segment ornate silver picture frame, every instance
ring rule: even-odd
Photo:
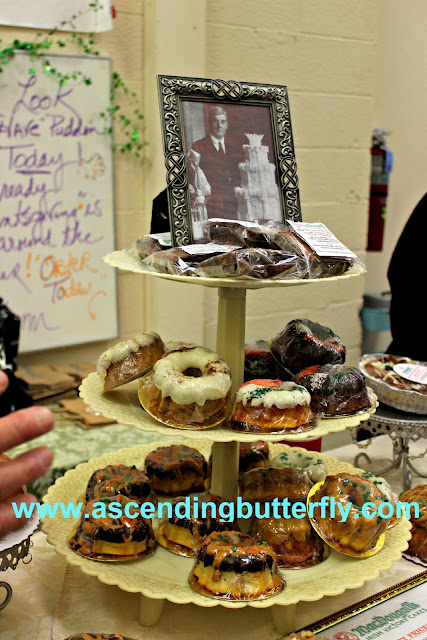
[[[209,79],[158,76],[158,82],[167,182],[168,205],[173,246],[209,241],[208,219],[219,218],[251,222],[259,220],[301,221],[301,213],[298,180],[288,99],[287,86],[281,86]]]

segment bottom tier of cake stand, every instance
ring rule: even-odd
[[[54,519],[46,519],[43,523],[43,530],[58,553],[64,556],[70,564],[78,566],[85,573],[96,577],[103,583],[117,586],[124,591],[141,594],[139,621],[143,626],[153,626],[159,621],[165,600],[180,604],[192,603],[202,607],[215,607],[240,608],[248,606],[258,608],[270,607],[277,631],[282,634],[296,629],[295,606],[299,601],[316,601],[325,596],[342,594],[346,589],[360,588],[366,581],[374,580],[380,572],[389,569],[407,547],[407,541],[410,537],[410,523],[405,519],[386,532],[386,540],[383,548],[377,555],[361,560],[352,558],[333,551],[325,561],[316,566],[300,570],[282,570],[287,584],[280,594],[269,599],[247,602],[234,602],[218,600],[204,596],[192,590],[188,583],[188,576],[194,560],[173,554],[160,546],[151,557],[127,562],[105,563],[88,560],[76,554],[69,549],[67,542],[75,521],[57,514]],[[68,503],[72,498],[77,503],[84,492],[89,478],[94,471],[109,464],[124,464],[142,467],[147,454],[158,446],[167,444],[162,442],[125,449],[93,459],[69,471],[50,488],[43,501],[51,503],[60,502]],[[355,468],[332,457],[322,456],[328,467],[329,473],[346,472],[358,472]],[[186,440],[185,444],[196,448],[208,458],[212,447],[212,441]],[[286,445],[272,444],[270,449],[272,457],[290,448]]]

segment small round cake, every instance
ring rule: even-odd
[[[235,600],[252,600],[263,599],[277,594],[283,589],[283,581],[277,567],[276,553],[264,542],[258,542],[251,537],[236,531],[226,532],[214,532],[204,540],[197,555],[195,563],[189,577],[189,582],[193,589],[204,595],[220,599]]]
[[[356,368],[338,364],[328,364],[323,366],[315,365],[303,370],[295,377],[295,381],[307,389],[311,397],[311,406],[314,413],[318,415],[336,415],[349,414],[370,408],[371,404],[364,375]]]
[[[275,552],[277,556],[278,566],[282,568],[304,568],[320,563],[326,556],[324,543],[314,530],[307,515],[302,518],[278,518],[274,517],[264,518],[254,518],[249,533],[253,537],[258,540],[265,541]]]
[[[313,365],[336,364],[341,364],[345,362],[346,348],[338,336],[329,328],[307,319],[297,319],[288,323],[284,330],[277,335],[271,342],[271,351],[280,364],[295,374],[303,369]]]
[[[73,551],[87,558],[97,560],[125,560],[152,554],[157,547],[152,527],[151,520],[144,518],[131,503],[135,502],[122,495],[117,495],[112,497],[104,497],[100,500],[91,500],[86,503],[79,522],[74,529],[68,544]],[[103,511],[99,505],[103,505]],[[125,514],[128,509],[129,515]]]
[[[254,468],[265,468],[269,466],[269,447],[268,443],[260,440],[253,442],[239,443],[239,474],[244,473]]]
[[[158,448],[148,454],[145,459],[145,471],[150,481],[152,489],[159,493],[172,496],[182,495],[186,493],[204,491],[205,483],[209,476],[208,465],[205,458],[197,449],[183,445],[171,445]]]
[[[172,517],[164,516],[154,533],[158,543],[174,553],[190,557],[195,557],[205,537],[215,531],[221,532],[238,529],[236,522],[223,522],[218,510],[223,500],[220,496],[207,492],[202,494],[176,498],[172,501]]]
[[[410,503],[418,503],[420,512],[416,513],[414,505],[410,507],[411,515],[410,519],[412,526],[411,532],[412,538],[410,539],[408,548],[405,553],[421,560],[422,562],[427,563],[427,485],[418,485],[400,495],[400,501]]]
[[[146,474],[134,466],[121,465],[109,465],[102,469],[95,471],[89,479],[86,491],[86,501],[95,500],[99,500],[104,497],[114,496],[120,494],[138,502],[142,502],[150,498],[151,488],[149,480]]]
[[[248,432],[262,431],[268,433],[279,433],[289,431],[298,432],[313,428],[309,424],[313,417],[310,405],[310,395],[305,388],[292,382],[283,382],[279,380],[253,380],[242,385],[236,395],[235,406],[230,422],[231,429]]]
[[[253,469],[242,475],[239,482],[240,492],[243,500],[251,502],[264,501],[271,501],[277,498],[281,500],[287,498],[290,500],[299,500],[305,502],[312,485],[304,472],[295,468],[288,467],[284,468]]]
[[[384,496],[374,484],[354,474],[346,473],[331,476],[327,476],[323,484],[311,496],[310,501],[313,505],[313,516],[311,520],[313,527],[326,542],[335,549],[345,554],[358,557],[370,551],[374,550],[380,537],[388,527],[389,519],[377,515],[378,509],[385,501]],[[327,512],[325,518],[319,503],[323,497],[328,497],[328,505],[332,496],[335,501],[335,509],[336,517],[330,517]],[[348,510],[348,515],[345,520],[340,514],[338,503],[342,504],[342,508]],[[371,503],[375,506],[365,506],[368,517],[363,516],[362,508],[367,503]]]
[[[226,363],[215,353],[202,347],[184,348],[171,352],[156,362],[150,375],[143,382],[147,392],[147,408],[151,414],[161,421],[185,428],[211,426],[225,418],[231,391],[231,379],[230,370]]]
[[[392,526],[396,523],[397,519],[395,510],[396,506],[396,497],[387,481],[383,478],[376,475],[368,471],[363,472],[359,476],[364,480],[368,480],[376,486],[381,492],[385,497],[386,501],[393,505],[394,511],[393,515],[390,520],[389,526]]]
[[[252,344],[246,344],[244,352],[244,382],[259,379],[272,379],[283,378],[284,371],[274,358],[270,350],[269,343],[263,340],[260,340]]]
[[[313,484],[315,484],[325,479],[328,472],[325,462],[320,458],[314,456],[309,453],[303,453],[299,451],[290,449],[291,450],[283,452],[272,459],[270,466],[274,468],[283,468],[290,467],[299,469],[305,473]]]
[[[97,367],[97,372],[104,385],[104,392],[112,389],[141,374],[141,375],[151,367],[163,356],[165,349],[163,342],[158,334],[152,331],[136,335],[133,339],[120,342],[102,353],[98,360]]]

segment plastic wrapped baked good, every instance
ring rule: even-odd
[[[122,495],[111,496],[100,499],[90,500],[85,505],[79,521],[74,528],[68,543],[72,550],[88,559],[109,561],[128,560],[153,554],[157,546],[154,536],[151,521],[141,515],[136,506],[131,506],[134,501]],[[128,509],[129,516],[125,514]]]
[[[255,468],[242,475],[239,481],[240,491],[242,497],[244,501],[254,502],[259,501],[271,501],[278,497],[279,501],[284,499],[305,501],[312,485],[305,473],[298,469],[294,468]]]
[[[244,383],[256,379],[277,379],[286,380],[286,373],[273,356],[270,350],[269,343],[264,340],[259,340],[255,342],[245,344],[245,349],[244,354],[245,358],[244,363]]]
[[[297,385],[293,382],[283,382],[279,380],[252,380],[242,385],[236,395],[234,411],[230,419],[231,429],[249,432],[281,433],[306,431],[312,428],[313,414],[310,405],[310,395],[304,387]]]
[[[215,353],[202,347],[184,348],[171,352],[156,362],[151,373],[144,378],[140,385],[140,398],[145,409],[158,420],[179,428],[208,428],[223,420],[228,413],[231,393],[231,378],[229,366]]]
[[[247,535],[234,531],[229,532],[214,532],[204,540],[197,555],[195,563],[189,577],[189,582],[193,589],[206,596],[221,599],[242,601],[264,599],[277,594],[282,590],[284,581],[278,570],[276,555],[272,549],[264,542],[259,542]]]
[[[411,533],[412,535],[406,554],[419,558],[422,562],[427,563],[427,485],[419,485],[401,494],[399,499],[401,502],[416,503],[419,505],[419,513],[415,513],[415,507],[411,505],[411,518],[412,528]]]
[[[177,497],[172,502],[172,516],[165,515],[154,532],[158,543],[172,552],[182,556],[195,557],[205,537],[215,531],[219,532],[237,530],[237,523],[233,521],[229,522],[224,521],[220,511],[223,500],[220,496],[205,492],[205,493],[184,497]],[[224,518],[229,511],[224,511]]]
[[[176,444],[168,446],[159,447],[147,455],[145,459],[145,468],[147,475],[150,479],[153,490],[166,495],[176,496],[191,492],[203,491],[209,474],[206,459],[197,449],[180,444]]]
[[[220,278],[245,278],[262,279],[285,278],[304,278],[307,272],[305,264],[294,254],[280,250],[276,250],[257,248],[240,248],[226,247],[213,244],[205,244],[174,248],[166,251],[156,252],[143,260],[143,264],[149,268],[164,273],[179,275]]]
[[[282,468],[291,467],[299,469],[305,473],[313,484],[315,484],[325,479],[327,475],[328,471],[326,464],[322,459],[314,456],[309,453],[303,453],[300,451],[291,449],[288,451],[284,451],[272,459],[270,466],[274,468]]]
[[[306,274],[305,266],[297,256],[291,253],[279,250],[249,247],[234,250],[225,254],[211,257],[199,264],[196,270],[197,275],[208,277],[231,277],[261,279],[304,278]]]
[[[283,518],[270,517],[259,519],[254,517],[249,534],[257,540],[264,541],[274,550],[277,556],[278,566],[282,568],[291,568],[296,569],[317,565],[328,556],[324,543],[314,530],[307,515],[303,517],[295,518],[296,517]]]
[[[304,369],[314,365],[337,364],[344,364],[346,355],[346,348],[338,336],[329,328],[308,319],[296,319],[289,322],[281,332],[271,340],[270,347],[273,354],[280,364],[295,374]]]
[[[327,476],[324,482],[318,486],[313,487],[313,494],[309,497],[313,507],[311,522],[317,533],[333,548],[347,555],[355,557],[365,557],[379,551],[381,543],[380,537],[388,527],[390,519],[378,515],[378,509],[385,501],[385,497],[374,484],[355,474],[341,473],[340,474]],[[322,498],[335,498],[335,503],[340,503],[348,512],[347,518],[333,518],[323,512],[320,506]]]
[[[86,491],[86,501],[95,500],[99,500],[105,497],[112,497],[119,494],[124,496],[130,499],[141,503],[148,500],[151,496],[151,489],[150,482],[145,472],[136,468],[136,466],[121,465],[109,465],[102,469],[95,471],[89,479]]]
[[[245,442],[239,444],[239,474],[244,473],[254,468],[265,468],[269,466],[269,447],[268,443],[261,440],[253,442]]]
[[[250,222],[219,219],[211,219],[209,223],[209,230],[213,243],[230,244],[245,247],[256,247],[276,250],[280,249],[298,256],[305,265],[305,277],[312,278],[318,278],[338,276],[344,274],[355,261],[351,258],[318,256],[304,240],[290,227],[277,222],[269,221]]]
[[[169,231],[164,233],[152,234],[140,237],[135,242],[135,247],[138,254],[141,259],[142,260],[153,253],[166,250],[172,248],[171,234]]]
[[[349,414],[370,408],[371,402],[363,374],[355,367],[351,367],[339,364],[328,364],[323,366],[315,365],[301,371],[295,378],[295,382],[305,387],[310,394],[312,411],[317,415],[338,415]]]
[[[137,334],[134,338],[120,342],[103,352],[99,358],[97,364],[97,372],[104,385],[104,390],[108,391],[141,375],[151,367],[153,366],[155,362],[163,356],[165,349],[164,343],[156,332],[152,331]]]

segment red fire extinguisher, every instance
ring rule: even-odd
[[[373,131],[371,153],[371,180],[368,233],[367,251],[382,251],[385,225],[386,211],[389,177],[392,169],[393,159],[393,154],[387,147],[385,136],[392,132],[386,130],[374,129]]]

